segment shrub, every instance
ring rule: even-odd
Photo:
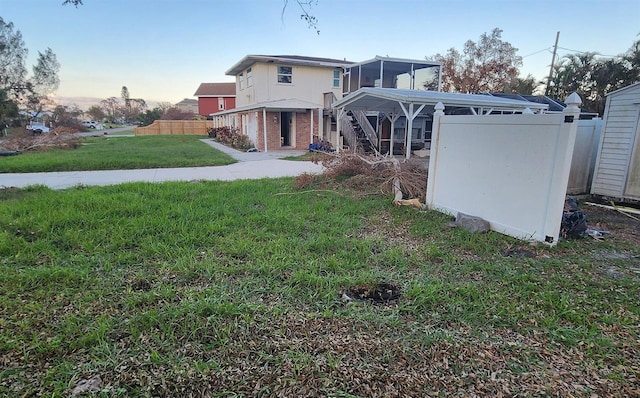
[[[245,151],[249,149],[254,147],[253,143],[250,140],[247,135],[240,134],[238,129],[233,129],[229,127],[225,126],[226,127],[220,127],[208,128],[207,131],[209,137],[223,144],[233,147],[233,148]]]

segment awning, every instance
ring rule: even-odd
[[[280,100],[262,102],[235,108],[228,110],[210,114],[210,116],[222,116],[241,112],[265,110],[269,112],[304,112],[310,109],[318,109],[322,108],[322,105],[306,101],[295,99],[284,99]]]
[[[528,108],[534,112],[547,109],[548,105],[544,104],[479,94],[471,94],[449,93],[433,91],[410,90],[389,88],[362,88],[342,99],[333,103],[332,107],[352,110],[375,111],[391,114],[403,113],[402,107],[411,104],[419,106],[425,105],[420,113],[433,113],[433,107],[440,101],[445,105],[445,110],[453,108],[479,108],[486,111],[522,111]]]

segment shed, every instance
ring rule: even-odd
[[[640,201],[640,82],[639,82],[607,94],[602,131],[591,190],[591,194],[621,201]]]

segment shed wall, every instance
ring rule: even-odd
[[[636,163],[640,162],[637,148],[634,155],[634,146],[637,147],[638,126],[640,115],[640,85],[635,85],[626,90],[613,93],[607,98],[604,117],[604,125],[598,155],[591,192],[592,194],[620,198],[625,198],[627,194],[640,198],[640,175],[640,167]]]

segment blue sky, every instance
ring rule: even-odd
[[[548,74],[556,32],[560,31],[559,56],[579,51],[594,51],[604,55],[617,55],[626,51],[634,41],[640,39],[640,0],[448,0],[318,0],[311,10],[318,20],[319,35],[302,20],[296,0],[290,0],[282,16],[284,0],[84,0],[83,7],[61,6],[62,0],[0,0],[0,16],[21,31],[26,45],[30,52],[29,70],[39,52],[51,47],[61,65],[58,97],[119,97],[122,86],[127,86],[132,97],[153,101],[177,102],[184,98],[191,98],[201,82],[234,81],[223,73],[247,54],[285,55],[291,54],[363,61],[378,55],[401,58],[420,59],[455,48],[461,50],[466,40],[478,41],[480,35],[497,27],[503,30],[502,38],[518,48],[524,62],[520,73],[542,79]]]

